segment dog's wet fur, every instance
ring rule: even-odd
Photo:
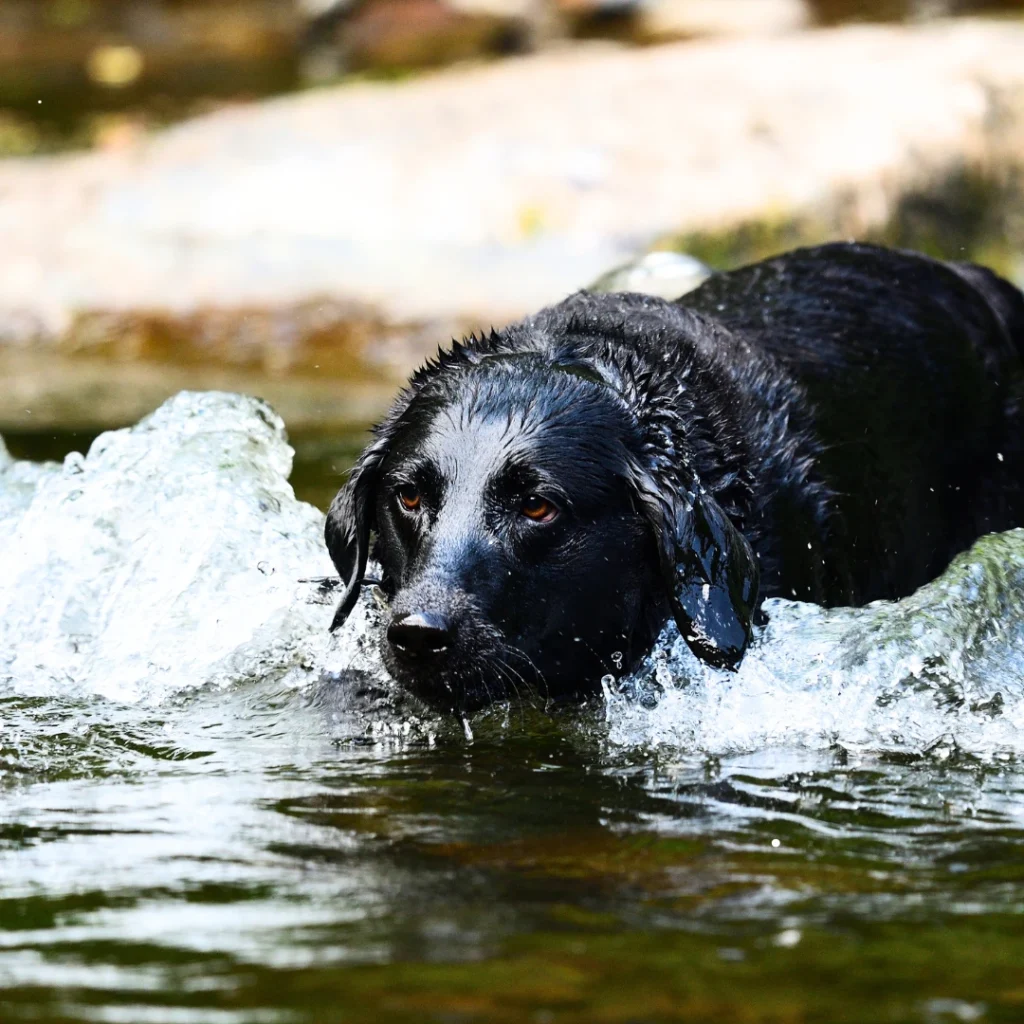
[[[381,645],[385,665],[398,681],[437,708],[461,713],[520,694],[558,700],[593,694],[602,676],[635,666],[671,615],[696,656],[716,666],[734,667],[743,656],[760,600],[777,595],[834,606],[903,596],[934,577],[981,534],[1024,524],[1024,295],[985,268],[858,244],[837,244],[801,250],[717,276],[675,303],[637,294],[579,294],[499,331],[454,345],[418,371],[382,423],[328,512],[325,538],[344,590],[334,625],[343,622],[358,596],[372,542],[389,608]]]

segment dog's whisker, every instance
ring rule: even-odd
[[[491,661],[492,666],[499,675],[507,681],[515,695],[516,702],[519,707],[520,718],[521,722],[525,719],[522,710],[522,706],[525,702],[522,694],[516,682],[515,675],[511,667],[496,658]],[[526,686],[525,682],[520,675],[519,680]]]
[[[531,692],[537,693],[538,697],[542,696],[545,709],[550,702],[551,698],[550,688],[546,676],[529,656],[516,645],[506,642],[504,646],[505,653],[518,657],[528,665],[538,684],[528,686]],[[526,686],[526,679],[521,674],[517,673]],[[540,693],[543,688],[543,694]]]
[[[536,679],[547,688],[547,683],[542,672],[537,667],[524,653],[512,644],[506,643],[503,648],[505,654],[513,654],[523,660],[533,670]],[[506,672],[513,673],[529,694],[537,693],[539,687],[528,682],[523,674],[506,662],[505,667]]]
[[[504,646],[505,652],[520,658],[532,669],[539,679],[543,679],[544,675],[534,661],[518,646],[505,641]]]
[[[493,704],[494,699],[487,681],[485,674],[481,671],[479,677],[487,699],[487,704]]]
[[[526,695],[524,698],[516,686],[519,697],[520,715],[521,721],[525,721],[525,714],[523,711],[523,705],[527,704],[532,708],[538,708],[537,699],[538,695],[535,688],[515,669],[507,663],[504,663],[504,670],[514,676],[522,683]]]

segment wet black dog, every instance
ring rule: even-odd
[[[529,687],[552,697],[592,693],[603,674],[630,668],[672,614],[694,653],[716,666],[734,666],[742,657],[759,597],[779,595],[834,605],[903,596],[936,575],[980,534],[1024,523],[1024,296],[986,269],[861,245],[831,245],[795,252],[714,278],[676,303],[633,294],[577,295],[490,336],[455,345],[413,376],[329,510],[325,539],[344,586],[335,626],[344,620],[357,596],[373,536],[390,609],[382,655],[393,676],[434,705],[462,711]]]

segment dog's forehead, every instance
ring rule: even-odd
[[[396,456],[431,462],[446,476],[464,479],[489,477],[510,466],[535,469],[560,476],[590,466],[616,467],[634,428],[628,413],[618,396],[602,384],[581,375],[564,373],[560,368],[538,367],[525,372],[519,367],[476,367],[434,394],[424,395],[420,409],[414,400],[407,418],[409,426],[396,447]]]

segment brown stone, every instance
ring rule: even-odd
[[[513,24],[508,19],[485,12],[461,10],[440,0],[364,0],[337,27],[335,37],[342,67],[352,70],[435,67],[501,52],[509,48]]]

